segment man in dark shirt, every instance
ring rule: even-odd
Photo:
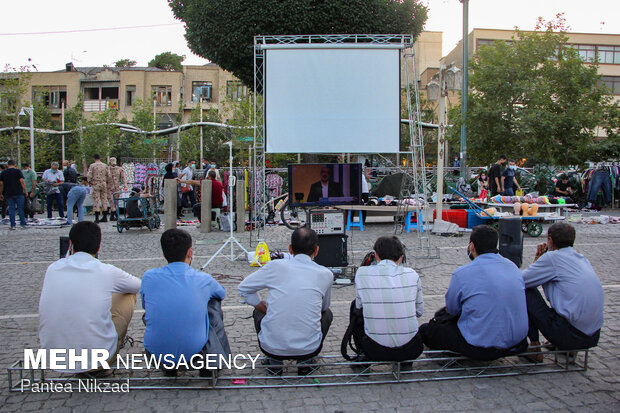
[[[514,196],[515,194],[514,186],[516,185],[518,189],[522,189],[521,188],[516,178],[516,172],[517,168],[515,160],[510,160],[508,168],[503,171],[501,179],[503,190],[504,188],[503,194],[506,196]]]
[[[77,184],[77,171],[73,168],[71,166],[69,162],[70,161],[64,161],[63,164],[64,170],[63,168],[63,173],[65,180],[65,182],[69,183],[73,183]]]
[[[568,197],[573,195],[573,188],[569,186],[569,180],[567,174],[561,174],[556,183],[555,188],[554,195],[562,197]]]
[[[6,198],[9,207],[10,227],[11,231],[16,229],[16,220],[15,222],[16,208],[19,215],[21,228],[27,227],[24,211],[25,198],[28,194],[25,183],[24,177],[21,171],[16,168],[16,164],[14,160],[9,160],[7,163],[7,169],[0,174],[0,200]]]
[[[501,166],[506,163],[507,159],[505,155],[501,155],[496,163],[491,166],[489,172],[489,185],[490,195],[494,196],[503,192],[503,188],[501,180]]]

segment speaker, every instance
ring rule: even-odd
[[[328,267],[344,267],[348,266],[347,247],[347,242],[348,236],[343,234],[337,234],[335,235],[318,235],[318,241],[319,251],[314,260],[317,264]]]
[[[512,261],[518,267],[520,267],[522,263],[523,247],[523,234],[521,230],[521,217],[508,217],[499,219],[499,254],[504,257]]]

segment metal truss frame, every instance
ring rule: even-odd
[[[412,35],[402,34],[344,34],[340,35],[294,35],[254,36],[254,143],[253,170],[251,187],[251,224],[250,245],[253,239],[260,240],[263,236],[267,204],[265,182],[265,103],[263,98],[264,78],[265,50],[271,48],[293,46],[298,45],[335,48],[349,46],[374,48],[381,47],[391,47],[410,51],[404,55],[413,57],[413,50],[414,40]],[[409,96],[408,70],[406,70],[409,119],[413,120],[414,116],[411,112],[412,108]],[[421,141],[421,125],[418,125],[417,132],[412,136],[418,136]],[[407,153],[413,161],[420,157]],[[417,176],[415,170],[405,175]],[[416,120],[420,120],[418,104]],[[418,149],[412,145],[411,150]],[[424,168],[424,162],[420,166]],[[422,152],[422,162],[424,157]]]
[[[491,362],[476,361],[453,353],[434,350],[423,352],[419,359],[400,362],[345,362],[340,355],[330,355],[317,357],[314,364],[303,364],[311,369],[308,375],[299,377],[296,373],[296,365],[286,361],[282,365],[282,375],[271,375],[260,363],[265,358],[259,358],[257,369],[212,371],[209,377],[200,377],[195,371],[179,372],[179,376],[174,378],[166,377],[158,370],[140,370],[116,369],[115,375],[104,378],[97,378],[97,383],[120,384],[128,383],[130,390],[176,389],[182,390],[270,388],[323,387],[374,384],[389,384],[527,375],[582,371],[587,371],[589,350],[576,350],[577,355],[573,360],[567,351],[546,351],[543,363],[530,362],[516,356],[505,357]],[[67,373],[59,373],[47,370],[24,369],[22,359],[7,368],[9,391],[18,392],[29,390],[30,386],[51,383],[68,384],[77,387],[81,380],[92,378],[84,374],[80,377]],[[269,365],[270,369],[276,369],[281,366]]]

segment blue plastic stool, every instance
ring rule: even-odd
[[[353,212],[356,212],[353,210],[349,210],[348,212],[347,225],[346,230],[348,231],[353,227],[359,227],[360,231],[364,231],[364,226],[362,216],[362,211],[358,209],[358,222],[353,221],[353,217],[352,216]]]
[[[420,231],[420,232],[424,232],[424,227],[422,217],[422,212],[421,209],[419,214],[418,214],[414,211],[410,211],[406,213],[405,220],[405,229],[407,233],[409,233],[411,229],[416,229],[419,225]],[[416,223],[412,223],[412,213],[416,215]]]

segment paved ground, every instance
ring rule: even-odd
[[[620,411],[620,348],[620,282],[619,265],[620,225],[597,225],[577,224],[576,248],[590,259],[605,288],[605,321],[599,346],[591,352],[590,369],[584,373],[575,373],[372,386],[323,388],[252,390],[186,391],[135,391],[122,395],[71,393],[20,394],[8,392],[5,368],[23,356],[23,348],[37,348],[38,301],[45,269],[58,255],[59,236],[68,234],[68,229],[33,229],[9,232],[6,227],[0,227],[0,279],[0,411],[173,411],[327,411],[331,412],[364,411]],[[164,265],[158,243],[161,232],[135,229],[119,234],[112,223],[102,224],[104,234],[100,258],[140,277],[148,268]],[[257,348],[248,307],[239,304],[236,286],[241,278],[253,271],[245,261],[231,262],[219,256],[206,270],[220,275],[229,295],[224,302],[225,320],[233,353],[257,353]],[[465,252],[468,235],[458,238],[433,237],[432,243],[440,248],[441,259],[409,260],[422,276],[426,305],[425,321],[443,305],[443,297],[453,270],[469,261]],[[340,340],[346,327],[348,303],[354,298],[354,288],[340,286],[332,292],[332,308],[335,318],[323,352],[338,355]],[[394,227],[387,223],[372,223],[362,232],[349,232],[350,261],[358,264],[377,236],[391,233]],[[195,267],[202,266],[227,237],[227,233],[200,234],[196,228],[186,227],[195,239]],[[270,248],[286,249],[291,231],[279,227],[269,229],[266,238]],[[544,238],[525,237],[524,266],[531,264],[536,244]],[[141,341],[144,330],[139,318],[135,316],[128,334]],[[417,245],[415,234],[401,236],[411,250]],[[249,246],[249,238],[247,233],[238,235],[244,245]]]

